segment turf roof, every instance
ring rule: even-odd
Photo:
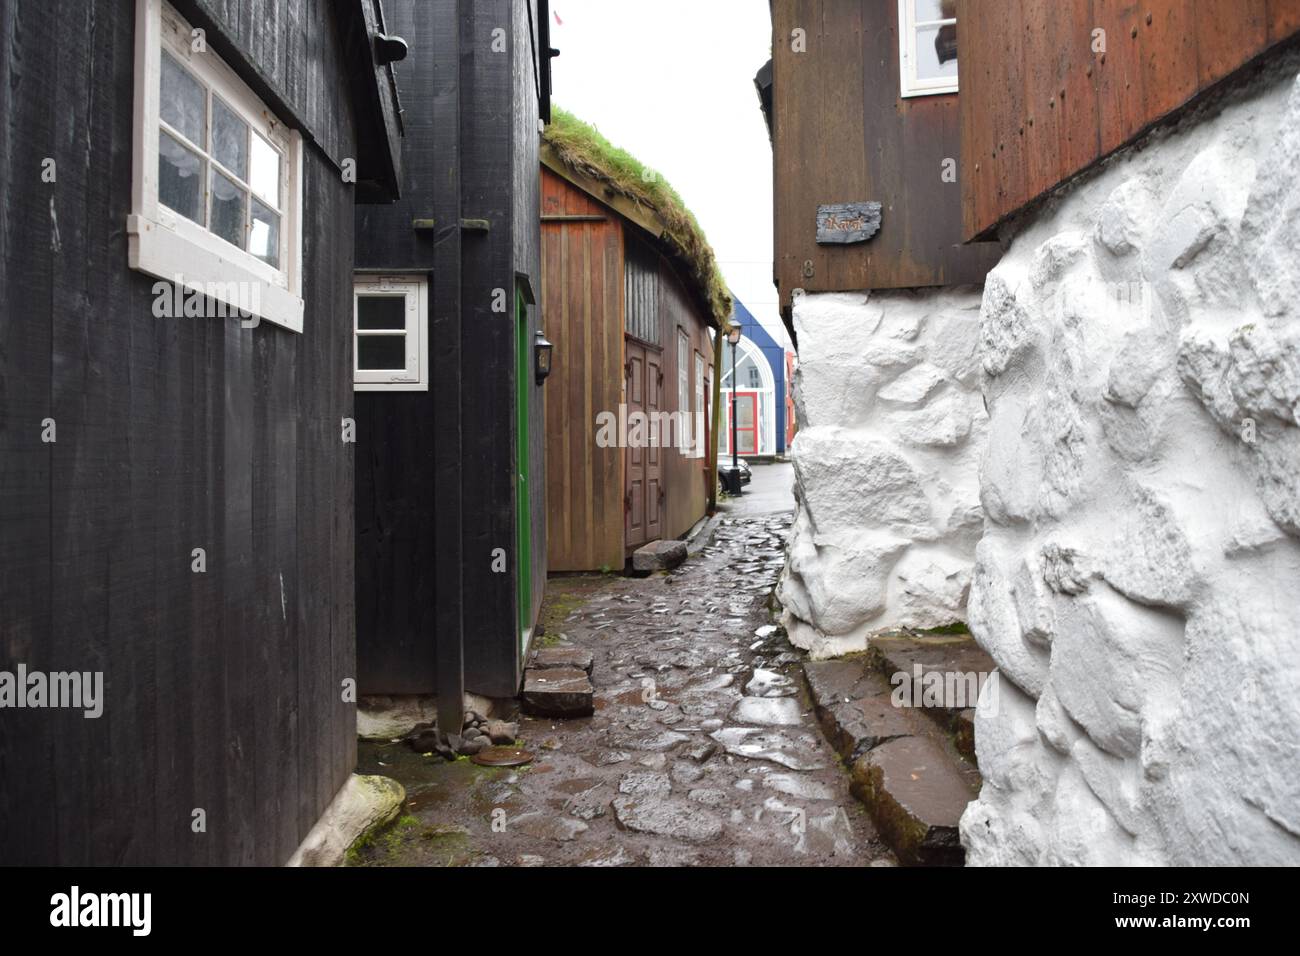
[[[558,107],[553,107],[552,120],[544,129],[543,137],[556,159],[572,171],[598,181],[653,213],[664,226],[664,235],[703,300],[707,302],[719,327],[727,328],[732,310],[731,297],[723,280],[713,251],[698,222],[677,193],[665,180],[626,151],[615,147],[593,126]]]

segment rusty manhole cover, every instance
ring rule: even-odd
[[[501,767],[518,766],[529,763],[535,758],[533,754],[520,748],[507,746],[493,746],[484,749],[470,757],[471,761],[479,765]]]

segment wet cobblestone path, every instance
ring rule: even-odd
[[[548,635],[593,652],[596,710],[591,718],[559,720],[522,717],[519,737],[537,759],[522,769],[489,768],[417,754],[401,743],[361,745],[360,770],[395,777],[408,789],[407,813],[395,827],[353,856],[352,863],[375,865],[890,865],[893,859],[848,788],[849,777],[818,729],[797,669],[799,657],[772,623],[768,600],[782,566],[782,549],[791,516],[724,517],[709,545],[676,570],[642,579],[611,577],[556,578],[547,600],[572,609]]]

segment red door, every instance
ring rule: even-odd
[[[629,552],[661,536],[664,493],[662,478],[662,450],[657,442],[650,442],[650,428],[662,406],[662,357],[660,352],[628,339],[626,343],[626,398],[629,439],[643,438],[640,442],[628,441],[625,451],[626,473],[625,508],[625,549]],[[637,413],[647,416],[642,428],[633,427],[632,416]],[[659,442],[667,439],[660,435]]]
[[[735,394],[736,442],[739,456],[758,455],[758,392],[739,392]],[[726,395],[727,419],[726,441],[727,453],[731,453],[730,445],[732,432],[732,403],[730,395]]]

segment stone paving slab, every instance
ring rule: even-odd
[[[529,669],[569,669],[584,670],[589,676],[593,673],[594,657],[590,650],[570,645],[556,645],[537,649],[532,655],[528,665]]]
[[[586,672],[575,668],[547,668],[526,671],[521,701],[524,712],[533,715],[561,717],[578,717],[590,715],[594,709],[594,689]]]
[[[967,805],[977,794],[971,790],[947,753],[933,739],[913,736],[887,741],[858,759],[852,769],[854,794],[866,804],[879,830],[904,865],[960,865],[964,858],[958,831],[958,822]]]

